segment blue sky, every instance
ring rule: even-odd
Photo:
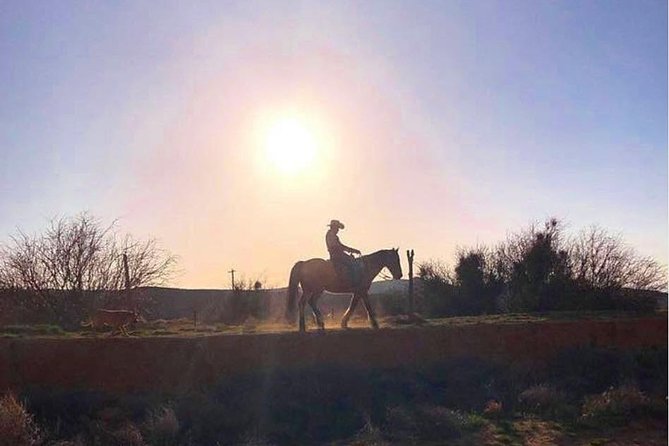
[[[37,231],[49,216],[87,211],[106,219],[120,218],[121,229],[143,236],[153,236],[182,257],[183,274],[176,283],[186,286],[219,286],[226,282],[223,272],[231,266],[280,284],[294,260],[324,255],[322,226],[333,217],[349,223],[343,240],[366,251],[392,246],[415,247],[418,256],[450,259],[456,246],[501,240],[507,232],[552,215],[563,216],[574,230],[595,223],[621,234],[641,252],[667,262],[667,2],[658,1],[558,1],[320,2],[52,2],[4,1],[0,7],[0,240],[19,227]],[[329,160],[315,178],[282,178],[262,168],[251,139],[253,117],[268,111],[278,115],[288,110],[316,117],[327,129],[322,144]]]

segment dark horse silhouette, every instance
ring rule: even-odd
[[[362,264],[362,272],[361,277],[357,284],[351,284],[349,280],[340,277],[330,261],[317,258],[304,261],[298,261],[293,267],[290,274],[288,294],[287,318],[291,319],[294,314],[298,291],[298,285],[301,285],[303,291],[298,303],[299,311],[299,328],[301,332],[305,331],[304,309],[307,302],[310,304],[319,329],[324,330],[323,316],[318,306],[318,300],[324,291],[339,293],[353,294],[349,307],[343,316],[341,323],[342,328],[347,328],[348,321],[361,298],[363,302],[372,328],[379,328],[368,298],[368,291],[373,280],[383,268],[388,268],[395,280],[403,277],[398,253],[398,249],[387,249],[363,256],[356,260]]]

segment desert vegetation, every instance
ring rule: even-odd
[[[623,352],[585,347],[564,352],[545,368],[535,369],[464,358],[448,360],[418,368],[359,370],[342,367],[313,367],[289,370],[269,369],[219,382],[212,388],[168,397],[155,394],[113,395],[97,392],[30,389],[19,396],[8,394],[0,400],[0,438],[12,438],[15,445],[139,445],[318,444],[341,445],[366,444],[557,444],[589,444],[588,439],[602,443],[621,438],[641,444],[663,444],[666,438],[667,349],[651,349]],[[637,421],[636,429],[628,425],[631,418]]]
[[[639,311],[652,311],[656,306],[656,295],[652,292],[667,291],[667,267],[652,258],[641,255],[625,243],[621,236],[612,234],[598,226],[589,227],[571,235],[565,231],[563,222],[553,218],[540,225],[534,224],[523,230],[509,234],[506,240],[494,246],[480,246],[459,249],[455,267],[451,269],[444,262],[428,261],[419,265],[418,274],[424,285],[422,309],[429,316],[488,314],[493,313],[608,310]]]
[[[425,317],[434,318],[505,313],[522,313],[574,311],[652,311],[656,308],[657,292],[667,290],[666,267],[654,259],[640,255],[619,236],[595,226],[570,234],[561,220],[551,219],[541,225],[535,224],[507,236],[506,240],[493,246],[460,247],[453,268],[438,260],[419,262],[418,277],[422,280],[415,308]],[[141,240],[119,233],[116,223],[107,225],[84,212],[73,217],[52,219],[41,233],[29,234],[19,230],[0,249],[0,306],[6,315],[11,312],[13,324],[36,324],[56,326],[72,331],[98,307],[143,310],[146,319],[154,319],[150,287],[166,283],[175,271],[176,257],[160,247],[155,239]],[[243,326],[247,320],[279,323],[280,312],[270,300],[271,290],[264,290],[265,279],[239,277],[235,282],[232,296],[197,314],[196,309],[174,317],[191,317],[194,322]],[[372,296],[375,307],[385,316],[401,314],[407,310],[406,298],[403,293]]]
[[[20,230],[10,238],[8,243],[0,246],[0,301],[0,307],[9,307],[22,313],[21,319],[51,323],[70,328],[75,327],[96,304],[106,299],[106,305],[134,307],[142,304],[131,297],[142,297],[136,293],[132,296],[119,294],[119,290],[162,284],[173,275],[176,257],[161,248],[155,239],[139,240],[129,235],[121,235],[117,230],[115,222],[108,225],[85,213],[71,217],[53,218],[42,232],[31,235]]]

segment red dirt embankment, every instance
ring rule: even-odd
[[[414,366],[465,356],[509,363],[541,363],[552,358],[564,349],[580,346],[613,347],[623,349],[647,347],[667,347],[667,320],[664,316],[635,319],[556,321],[538,323],[426,327],[371,330],[365,329],[319,333],[278,333],[210,336],[193,338],[161,338],[0,339],[0,389],[44,386],[54,389],[82,389],[115,392],[156,391],[175,393],[185,392],[194,387],[209,385],[222,378],[252,372],[317,365],[336,365],[356,368]]]

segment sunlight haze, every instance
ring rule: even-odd
[[[0,151],[0,241],[19,229],[38,231],[50,217],[87,211],[139,237],[157,237],[165,248],[178,255],[180,272],[171,285],[194,288],[228,288],[231,267],[248,279],[263,278],[268,286],[286,286],[290,269],[297,260],[327,256],[324,237],[331,218],[346,223],[340,239],[366,253],[392,247],[416,250],[416,261],[437,257],[452,263],[457,246],[496,242],[531,222],[557,215],[576,229],[596,223],[625,237],[640,252],[667,264],[667,2],[658,1],[624,2],[488,2],[218,2],[9,2],[0,4]]]

